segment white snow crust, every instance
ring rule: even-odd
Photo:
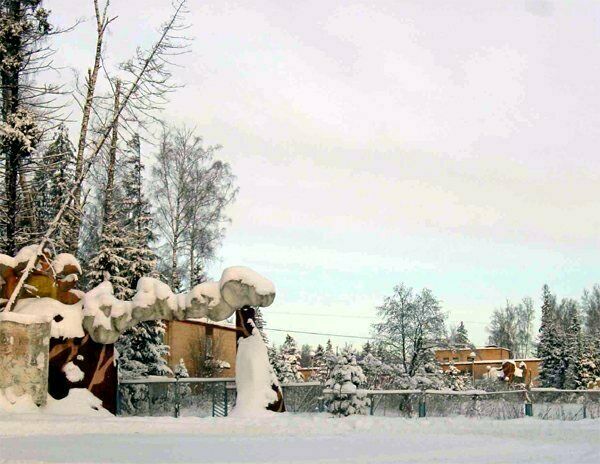
[[[82,320],[83,316],[81,302],[71,305],[64,304],[51,298],[45,297],[43,298],[30,298],[18,300],[13,311],[7,314],[13,313],[24,316],[45,318],[45,320],[51,320],[51,336],[54,338],[77,338],[85,336],[82,326]],[[54,320],[55,316],[61,316],[62,320],[58,321]]]
[[[463,417],[411,419],[388,417],[355,416],[335,419],[326,414],[295,415],[287,413],[255,418],[140,417],[124,418],[93,410],[84,391],[71,390],[69,397],[60,401],[51,401],[44,412],[0,414],[0,460],[5,463],[42,462],[83,463],[119,462],[153,464],[160,463],[216,463],[307,464],[332,463],[491,464],[507,463],[536,464],[597,463],[600,456],[598,434],[599,420],[561,421],[530,419],[506,420],[476,419]],[[79,415],[73,415],[73,409],[80,410]]]
[[[259,295],[269,295],[275,293],[275,285],[268,279],[259,274],[255,271],[247,267],[241,266],[234,266],[225,269],[220,280],[220,289],[229,281],[239,281],[247,285],[254,287],[256,291]]]

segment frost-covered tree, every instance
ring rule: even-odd
[[[511,303],[507,301],[505,307],[495,309],[492,314],[490,323],[486,330],[489,332],[488,344],[493,345],[509,349],[514,356],[516,350],[517,338],[517,313],[516,309]]]
[[[457,329],[456,339],[456,343],[461,345],[464,346],[470,346],[471,344],[468,335],[468,333],[464,325],[464,321],[461,321]]]
[[[48,20],[48,11],[42,7],[42,0],[6,0],[0,2],[0,138],[1,167],[4,180],[1,199],[0,216],[2,231],[2,252],[13,256],[21,246],[29,244],[35,239],[37,232],[36,214],[34,208],[34,200],[29,177],[31,170],[31,161],[42,135],[41,125],[50,117],[46,96],[54,91],[49,87],[35,82],[35,77],[50,66],[50,52],[43,44],[45,40],[51,32],[52,27]]]
[[[301,348],[300,355],[301,353],[300,363],[301,367],[311,367],[313,361],[313,357],[314,353],[312,347],[308,344],[303,344]]]
[[[269,347],[269,340],[265,330],[266,326],[266,321],[265,323],[264,317],[260,308],[255,308],[254,322],[257,329],[258,329],[262,339],[265,344],[265,346]]]
[[[156,225],[161,238],[162,262],[163,271],[171,287],[175,288],[186,282],[188,286],[202,276],[206,261],[211,259],[224,233],[223,227],[226,222],[225,207],[232,202],[237,191],[233,186],[233,177],[228,164],[215,159],[216,146],[205,147],[202,138],[189,129],[184,128],[166,129],[163,133],[152,171],[156,212]]]
[[[93,287],[106,280],[110,281],[113,286],[115,296],[120,299],[128,299],[131,295],[130,283],[126,273],[132,264],[128,257],[127,252],[131,238],[131,231],[123,228],[124,221],[123,212],[119,207],[120,203],[116,181],[117,157],[119,137],[119,126],[118,111],[120,103],[120,83],[116,80],[113,115],[114,113],[112,132],[106,166],[106,182],[104,187],[102,208],[103,212],[99,244],[99,248],[88,264],[88,283]]]
[[[128,281],[128,297],[133,296],[138,282],[141,277],[155,275],[157,260],[151,245],[154,240],[153,225],[150,205],[144,191],[144,167],[141,155],[140,138],[137,133],[128,143],[128,149],[126,153],[122,178],[122,186],[123,196],[121,208],[123,215],[123,231],[127,235],[128,241],[125,251],[125,258],[129,264],[123,272]]]
[[[591,290],[585,290],[582,299],[582,307],[585,317],[585,330],[588,335],[600,338],[600,284],[595,284]]]
[[[401,284],[394,288],[394,294],[390,297],[385,298],[383,305],[377,308],[381,321],[373,326],[377,337],[382,345],[389,354],[397,359],[408,376],[414,376],[422,365],[431,349],[440,344],[446,338],[445,321],[445,316],[442,312],[439,302],[429,289],[424,289],[416,294],[412,289]]]
[[[544,285],[542,291],[541,325],[539,332],[539,342],[537,348],[537,356],[541,359],[540,374],[540,380],[543,387],[550,387],[561,388],[564,384],[564,378],[566,366],[564,357],[565,349],[565,335],[557,313],[556,297],[550,291],[548,286]]]
[[[126,241],[123,248],[119,249],[122,254],[123,261],[119,270],[119,276],[126,280],[126,285],[119,290],[127,300],[134,295],[137,284],[141,277],[154,275],[156,271],[156,258],[150,244],[154,240],[150,207],[144,192],[144,168],[141,156],[140,138],[137,134],[127,143],[121,184],[123,195],[119,208],[121,219],[121,235]],[[132,344],[150,355],[145,361],[155,366],[162,366],[163,361],[156,357],[168,352],[168,346],[163,342],[164,323],[160,321],[144,321],[123,333],[117,342],[117,349],[126,344]],[[162,368],[151,371],[151,375],[161,370]],[[126,351],[122,357],[128,356]]]
[[[39,162],[40,166],[36,170],[33,183],[33,190],[35,194],[35,208],[37,215],[38,233],[43,234],[60,209],[65,197],[73,187],[75,180],[74,176],[75,160],[75,149],[69,138],[68,131],[65,125],[61,124],[56,131],[52,141],[44,152]],[[69,233],[73,226],[74,217],[78,214],[71,205],[60,219],[56,233],[52,240],[53,249],[58,253],[75,251],[69,248]]]
[[[334,366],[326,382],[327,389],[330,390],[327,400],[327,408],[330,413],[336,416],[346,416],[358,414],[367,414],[369,405],[369,400],[366,395],[366,391],[360,390],[366,386],[366,378],[360,366],[357,362],[355,353],[350,347],[346,347],[342,351],[340,355],[336,357]]]
[[[189,374],[184,361],[181,357],[179,363],[175,366],[173,370],[173,374],[178,378],[188,378]]]
[[[446,383],[448,388],[454,391],[463,391],[468,390],[472,388],[471,381],[469,375],[462,372],[452,364],[448,368],[448,369],[445,373],[445,377]]]
[[[299,372],[301,355],[299,351],[295,339],[287,333],[286,338],[279,351],[279,362],[276,363],[277,366],[275,370],[277,371],[279,381],[282,383],[287,383],[302,382],[304,379],[301,373]]]
[[[571,317],[571,322],[567,331],[566,344],[566,351],[564,357],[566,368],[564,379],[564,388],[569,389],[584,389],[586,388],[584,359],[585,353],[584,348],[584,339],[578,311],[574,311]]]
[[[526,357],[530,354],[533,347],[533,323],[534,313],[533,300],[527,297],[517,304],[513,304],[507,300],[504,307],[495,309],[492,315],[490,323],[487,329],[489,336],[488,343],[506,348],[510,350],[513,357],[521,358]]]

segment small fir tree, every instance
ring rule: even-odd
[[[304,379],[301,373],[299,372],[301,355],[298,349],[296,342],[288,333],[279,353],[280,360],[279,367],[279,380],[283,383],[287,383],[302,382]]]
[[[336,357],[334,366],[326,383],[326,387],[330,390],[327,406],[328,412],[336,416],[346,416],[358,414],[367,414],[369,405],[369,401],[364,390],[360,390],[366,385],[366,378],[361,367],[357,362],[355,352],[349,347],[345,347],[340,355]]]
[[[464,324],[462,320],[456,330],[456,337],[453,344],[457,347],[467,348],[472,346],[472,345],[469,339],[467,330]]]

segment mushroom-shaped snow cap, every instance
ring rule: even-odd
[[[228,305],[235,309],[239,309],[245,306],[267,307],[273,303],[275,296],[275,287],[272,282],[254,271],[246,267],[238,266],[225,269],[220,280],[220,288],[222,297]]]

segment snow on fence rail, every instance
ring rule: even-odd
[[[444,417],[457,415],[501,419],[516,419],[528,415],[543,419],[574,420],[586,418],[600,418],[600,391],[590,390],[571,390],[534,389],[490,392],[479,390],[464,391],[424,390],[370,390],[365,392],[371,401],[369,411],[370,415],[397,417]],[[236,400],[235,380],[231,378],[171,378],[157,377],[152,378],[121,380],[119,387],[119,413],[124,415],[156,416],[160,415],[211,416],[227,416]],[[318,382],[282,384],[282,388],[287,411],[294,413],[314,413],[326,411],[325,404],[331,392]]]

